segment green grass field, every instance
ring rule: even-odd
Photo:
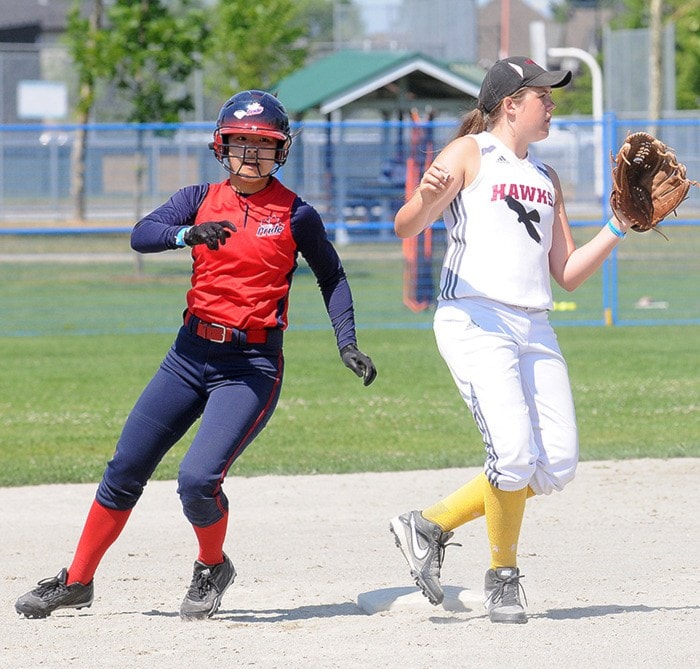
[[[340,362],[330,329],[317,331],[289,331],[286,342],[286,378],[280,404],[268,427],[234,466],[231,473],[243,475],[380,471],[480,465],[484,458],[479,435],[438,353],[430,329],[359,330],[360,344],[374,359],[380,372],[377,381],[367,389]],[[48,483],[98,481],[128,412],[170,345],[173,334],[139,334],[0,337],[0,416],[0,486]],[[569,364],[579,420],[582,459],[700,456],[700,381],[697,365],[700,326],[642,326],[630,328],[565,327],[557,331]],[[171,451],[156,472],[156,478],[175,478],[180,457],[188,445],[189,436]]]
[[[191,269],[187,252],[147,256],[139,275],[125,235],[3,237],[0,268],[2,335],[0,339],[0,486],[98,480],[131,407],[163,357],[179,325]],[[354,293],[362,347],[374,358],[379,370],[378,380],[367,389],[340,362],[319,292],[308,269],[301,265],[293,286],[286,346],[287,372],[280,405],[266,430],[232,469],[242,475],[369,471],[480,465],[484,459],[480,437],[438,353],[430,327],[432,310],[414,314],[402,304],[402,260],[400,244],[384,243],[346,245],[340,250]],[[581,432],[581,452],[584,459],[700,456],[700,381],[698,371],[700,325],[640,325],[622,328],[584,327],[580,322],[602,320],[600,272],[573,294],[555,293],[555,299],[575,302],[576,310],[551,314],[570,367]],[[698,298],[700,227],[672,229],[670,243],[657,236],[633,236],[619,249],[619,312],[627,319],[697,319],[700,312]],[[187,436],[165,459],[155,475],[160,478],[175,478],[179,459],[188,444]],[[642,294],[669,303],[664,311],[635,310],[634,305]],[[593,231],[576,230],[584,241]]]
[[[127,235],[76,235],[1,236],[0,284],[3,288],[0,310],[4,335],[171,333],[178,325],[191,270],[189,255],[186,250],[145,256],[141,275],[136,273],[134,256],[130,257]],[[643,324],[700,322],[700,304],[698,288],[700,284],[700,226],[669,228],[670,242],[653,233],[631,235],[618,249],[618,316],[622,321]],[[399,241],[378,243],[354,243],[340,248],[355,298],[359,324],[372,329],[430,327],[432,311],[415,313],[403,306],[403,258]],[[554,287],[555,303],[569,308],[551,313],[554,325],[604,324],[603,272],[598,272],[573,294]],[[294,280],[290,310],[291,326],[309,329],[327,329],[327,320],[313,276],[302,262]],[[590,228],[575,228],[577,243],[587,241],[596,231]],[[434,277],[437,283],[442,242],[436,241]],[[662,308],[637,308],[643,298]]]

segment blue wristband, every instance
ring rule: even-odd
[[[626,232],[623,232],[616,227],[613,223],[613,219],[609,219],[607,223],[608,230],[617,237],[621,239],[626,237]]]
[[[186,245],[184,238],[185,233],[189,230],[189,227],[183,227],[175,234],[175,243],[177,247],[185,247]]]

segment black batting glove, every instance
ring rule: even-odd
[[[218,250],[219,244],[225,245],[227,239],[231,234],[237,230],[236,226],[228,220],[222,221],[212,221],[193,226],[184,233],[183,240],[188,246],[192,246],[204,244],[211,250]]]
[[[363,378],[364,387],[370,385],[376,377],[377,371],[371,359],[359,350],[355,344],[348,344],[341,349],[340,353],[343,363],[359,377]]]

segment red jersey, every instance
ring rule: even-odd
[[[239,195],[227,181],[211,185],[197,213],[195,224],[210,221],[230,220],[238,230],[218,250],[212,251],[202,244],[192,248],[193,264],[192,286],[187,295],[187,304],[190,312],[204,321],[229,325],[241,329],[287,327],[288,297],[292,274],[296,266],[296,246],[291,229],[291,211],[296,195],[277,180],[273,180],[266,188],[250,196]]]
[[[192,247],[193,267],[192,286],[187,295],[188,309],[203,321],[235,327],[239,329],[286,328],[289,293],[299,253],[303,256],[315,276],[334,330],[339,349],[350,343],[356,343],[353,300],[340,258],[329,240],[318,212],[273,177],[268,186],[257,193],[247,196],[236,193],[228,181],[187,186],[179,190],[167,201],[140,220],[134,227],[131,237],[132,248],[141,253],[151,253],[180,248],[175,235],[185,227],[210,221],[229,220],[237,229],[217,251],[211,251],[203,244]]]

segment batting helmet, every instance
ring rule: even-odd
[[[284,107],[274,95],[258,90],[248,90],[235,94],[221,108],[213,135],[214,141],[209,144],[217,159],[225,169],[233,173],[228,161],[228,135],[238,133],[260,135],[278,140],[274,161],[277,166],[268,174],[273,174],[286,162],[292,141],[288,115]]]

